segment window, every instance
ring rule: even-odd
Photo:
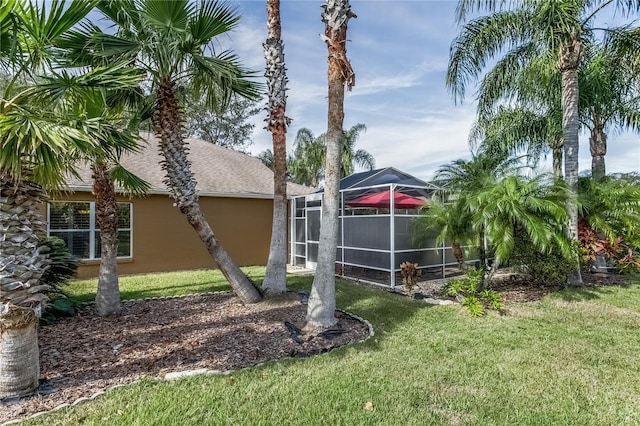
[[[71,254],[83,259],[99,259],[101,250],[100,241],[100,231],[95,220],[95,202],[51,202],[48,207],[48,236],[55,236],[64,240]],[[118,234],[119,244],[117,253],[119,257],[130,257],[132,253],[132,203],[118,203]]]

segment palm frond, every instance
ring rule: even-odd
[[[143,179],[132,173],[125,168],[121,164],[117,164],[110,169],[110,175],[112,180],[122,189],[124,193],[130,196],[143,196],[147,194],[151,188],[151,185]]]

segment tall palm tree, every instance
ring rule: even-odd
[[[273,149],[274,190],[273,221],[270,248],[263,288],[266,293],[282,293],[286,291],[287,223],[287,207],[286,180],[287,176],[286,129],[289,119],[285,116],[286,106],[286,85],[287,81],[284,57],[284,45],[281,38],[280,0],[267,0],[267,22],[268,36],[264,46],[266,62],[266,73],[268,89],[269,107],[267,122],[267,129],[272,133]]]
[[[328,47],[328,122],[326,140],[325,188],[322,206],[322,217],[318,255],[318,262],[308,303],[307,318],[307,329],[327,328],[336,324],[335,309],[335,262],[338,231],[340,162],[341,155],[340,144],[343,138],[344,104],[345,85],[350,91],[355,82],[355,75],[346,55],[347,27],[349,19],[356,16],[352,11],[348,0],[328,0],[323,4],[322,20],[325,24],[325,32],[323,37]]]
[[[463,97],[467,84],[477,77],[484,68],[487,61],[507,49],[506,53],[493,68],[493,78],[506,78],[516,75],[534,59],[546,56],[554,58],[561,80],[563,124],[564,176],[571,195],[568,200],[568,207],[570,222],[569,230],[571,238],[577,239],[578,221],[576,198],[578,171],[578,134],[579,130],[578,109],[578,70],[586,41],[593,38],[593,18],[607,6],[614,5],[624,12],[640,10],[640,3],[620,0],[550,0],[507,2],[460,0],[458,7],[458,22],[465,22],[468,15],[483,9],[495,13],[466,22],[460,34],[453,42],[447,78],[447,83],[457,99]],[[581,285],[583,281],[578,268],[570,279],[572,284]]]
[[[628,61],[621,62],[610,53],[602,48],[594,47],[585,51],[586,61],[579,74],[580,94],[580,122],[590,130],[589,146],[592,158],[592,177],[599,179],[606,175],[605,158],[607,147],[607,131],[615,126],[620,129],[640,130],[640,81],[634,77],[634,72]]]
[[[474,124],[470,133],[470,141],[471,145],[495,156],[514,155],[524,151],[532,164],[536,164],[544,153],[550,149],[552,153],[552,168],[555,176],[562,177],[562,143],[561,110],[548,110],[542,113],[523,107],[507,107],[499,106],[494,114],[479,118]]]
[[[214,260],[243,302],[254,303],[263,299],[259,289],[239,268],[220,244],[200,209],[195,177],[191,171],[183,129],[184,119],[182,115],[178,87],[183,86],[203,93],[211,106],[227,102],[232,92],[253,99],[258,98],[258,85],[247,80],[251,73],[242,68],[236,56],[229,52],[214,54],[212,45],[217,37],[235,28],[239,19],[234,9],[226,4],[208,0],[204,0],[195,4],[185,0],[107,0],[99,3],[98,9],[118,27],[116,35],[105,34],[96,28],[92,28],[91,41],[87,47],[93,50],[96,55],[129,59],[131,63],[146,70],[152,79],[156,103],[153,121],[154,131],[159,138],[167,184],[177,206],[197,233]]]

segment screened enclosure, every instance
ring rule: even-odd
[[[423,280],[441,278],[461,273],[451,247],[447,244],[435,245],[435,236],[418,242],[415,236],[414,221],[419,215],[419,210],[429,204],[438,191],[438,187],[393,168],[385,168],[351,175],[341,180],[338,244],[336,255],[336,274],[365,282],[392,287],[402,284],[399,266],[406,261],[418,264]],[[293,198],[291,205],[291,264],[315,270],[317,263],[323,192]],[[476,262],[477,254],[467,248],[466,262]]]

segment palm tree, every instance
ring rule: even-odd
[[[322,217],[318,255],[318,262],[308,303],[306,330],[327,328],[336,324],[335,309],[335,262],[338,231],[340,163],[341,154],[340,145],[343,138],[344,102],[345,85],[350,91],[355,82],[355,74],[346,56],[347,26],[349,18],[355,17],[348,0],[328,0],[323,4],[322,20],[325,24],[324,39],[328,48],[328,121],[326,141],[325,189],[322,207]]]
[[[0,64],[11,67],[16,74],[0,99],[0,224],[3,234],[0,246],[0,398],[31,392],[38,386],[39,362],[37,339],[37,319],[46,300],[46,286],[39,283],[49,263],[42,246],[46,228],[42,221],[40,207],[46,200],[45,190],[59,188],[78,154],[96,145],[93,134],[105,124],[102,120],[83,121],[83,83],[78,85],[73,103],[54,106],[49,102],[42,102],[42,94],[56,92],[55,84],[62,86],[77,83],[77,78],[56,74],[48,80],[48,85],[19,90],[13,84],[24,79],[33,84],[33,69],[46,69],[51,62],[51,44],[85,16],[93,6],[90,2],[78,1],[66,7],[65,2],[53,2],[48,9],[49,15],[39,11],[36,4],[5,0],[0,15]],[[109,82],[123,87],[129,84],[127,80],[114,79]],[[36,25],[39,31],[30,32]]]
[[[471,244],[478,247],[481,264],[486,265],[487,256],[484,245],[485,233],[484,226],[481,224],[475,228],[471,227],[471,213],[467,204],[467,198],[473,197],[487,187],[509,175],[517,173],[520,166],[519,157],[508,157],[480,151],[479,153],[472,153],[472,158],[468,160],[459,159],[439,167],[435,175],[435,179],[442,188],[442,199],[447,203],[440,207],[436,201],[434,211],[427,209],[426,213],[434,223],[439,223],[440,234],[438,240],[450,239],[459,264],[462,256],[461,245],[466,244]],[[429,217],[419,221],[428,226]]]
[[[491,268],[485,279],[485,286],[489,284],[494,273],[513,253],[517,233],[524,233],[535,249],[542,253],[550,253],[556,249],[568,259],[575,258],[571,242],[567,237],[566,227],[567,219],[565,187],[556,183],[552,177],[541,175],[531,179],[512,175],[485,185],[483,189],[465,199],[472,218],[472,225],[476,230],[483,229],[489,242],[494,260]]]
[[[294,151],[289,165],[289,169],[292,176],[292,180],[296,183],[317,188],[324,177],[324,165],[326,154],[326,148],[324,134],[316,138],[310,130],[306,128],[301,128],[298,132],[294,144]]]
[[[606,176],[598,179],[587,177],[579,177],[579,191],[578,202],[580,218],[591,228],[601,233],[608,239],[613,242],[616,237],[622,237],[626,240],[638,238],[640,225],[637,219],[640,215],[640,185],[625,177]]]
[[[465,268],[464,252],[462,248],[465,245],[471,245],[477,247],[481,247],[482,241],[478,239],[478,235],[473,230],[471,226],[471,220],[463,198],[459,198],[448,203],[445,203],[434,198],[429,205],[421,209],[421,214],[414,222],[414,226],[416,242],[421,245],[435,236],[435,246],[439,246],[448,241],[451,243],[453,254],[461,270]],[[482,258],[480,263],[484,265],[486,259]]]
[[[464,22],[468,15],[482,9],[496,13],[472,20],[464,25],[460,35],[453,41],[447,79],[447,83],[457,99],[463,97],[467,84],[479,75],[487,61],[506,48],[507,52],[494,67],[491,75],[494,82],[516,75],[534,59],[547,56],[555,59],[561,78],[563,125],[564,177],[571,195],[568,200],[570,224],[568,228],[572,239],[577,240],[578,222],[576,199],[578,171],[578,134],[579,130],[578,107],[578,71],[585,41],[592,37],[594,17],[608,5],[616,5],[620,11],[640,10],[640,3],[623,1],[601,0],[582,1],[574,0],[553,0],[525,1],[513,3],[490,1],[460,0],[458,7],[458,22]],[[578,268],[570,279],[573,285],[582,285],[582,279]],[[515,4],[511,11],[504,8]]]
[[[364,124],[358,123],[343,133],[341,148],[341,166],[340,173],[342,178],[353,174],[356,165],[369,170],[375,169],[375,160],[369,152],[363,149],[355,149],[355,144],[356,144],[361,132],[366,131],[366,127]]]
[[[294,182],[315,187],[319,185],[324,176],[324,162],[326,154],[326,134],[324,133],[317,137],[313,135],[312,131],[306,128],[300,128],[297,134],[295,142],[295,148],[290,167]],[[369,152],[363,149],[354,149],[361,131],[366,131],[366,125],[358,123],[343,133],[341,144],[340,167],[340,178],[353,174],[356,166],[371,170],[375,169],[375,160]]]
[[[88,47],[98,56],[124,58],[148,72],[152,80],[156,103],[153,121],[154,131],[159,138],[167,184],[178,208],[186,217],[241,300],[246,303],[254,303],[263,299],[259,289],[238,267],[220,244],[200,209],[195,177],[191,171],[183,129],[184,122],[177,88],[184,86],[203,93],[211,107],[227,102],[232,93],[254,99],[258,99],[258,86],[246,79],[252,74],[242,68],[236,56],[227,51],[216,55],[210,54],[215,38],[233,29],[237,24],[239,17],[232,8],[222,3],[206,0],[194,4],[186,0],[163,1],[145,0],[111,0],[98,3],[98,9],[119,28],[115,35],[103,34],[99,29],[93,28]]]
[[[598,180],[606,175],[605,158],[607,147],[607,130],[614,125],[620,129],[640,130],[640,82],[634,77],[634,73],[628,62],[620,62],[608,52],[598,47],[586,50],[586,62],[580,71],[579,77],[580,91],[580,110],[581,123],[590,130],[590,148],[592,159],[592,176]]]
[[[263,282],[263,290],[268,293],[282,293],[286,291],[287,223],[287,207],[286,184],[287,171],[286,156],[286,126],[290,120],[285,116],[286,106],[286,85],[287,81],[284,57],[284,47],[281,37],[280,0],[267,0],[267,19],[268,37],[264,44],[266,63],[266,73],[269,97],[269,109],[267,121],[267,129],[272,133],[273,147],[274,193],[273,222],[269,255],[265,278]]]
[[[474,124],[470,134],[470,144],[494,156],[514,155],[524,151],[532,165],[537,164],[543,153],[551,149],[552,155],[553,172],[555,176],[562,177],[562,143],[561,112],[557,110],[552,110],[542,113],[523,107],[504,107],[500,106],[493,115],[481,117]]]

